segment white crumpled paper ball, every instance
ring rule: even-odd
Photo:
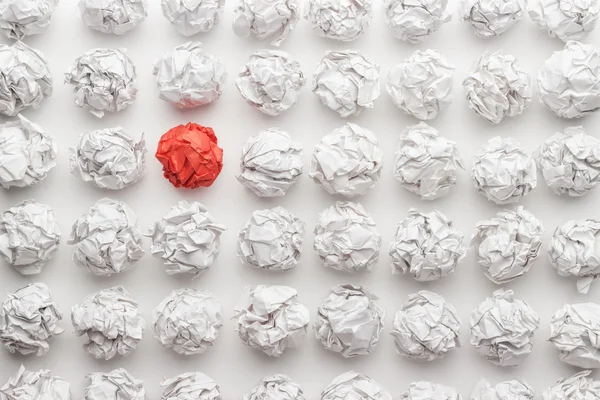
[[[483,268],[485,276],[491,281],[499,285],[507,283],[525,274],[530,270],[532,263],[536,260],[542,245],[541,235],[546,231],[541,221],[521,206],[514,210],[507,210],[499,211],[494,218],[477,222],[476,230],[471,239],[471,245],[475,250],[479,265]]]
[[[23,355],[35,354],[39,356],[45,355],[50,350],[50,341],[53,337],[63,333],[64,329],[58,325],[62,318],[62,313],[58,304],[52,295],[48,287],[43,283],[34,283],[21,288],[14,293],[8,293],[7,297],[0,306],[0,343],[11,353],[19,353]]]
[[[448,195],[452,186],[456,183],[457,170],[464,169],[463,162],[455,143],[439,135],[438,130],[422,122],[418,124],[409,126],[401,132],[396,149],[395,156],[394,175],[401,183],[405,189],[420,196],[421,200],[433,200]]]
[[[325,106],[338,113],[341,117],[346,118],[353,115],[357,116],[366,108],[374,108],[374,101],[380,96],[379,77],[380,67],[369,58],[354,50],[346,50],[344,51],[328,51],[317,66],[312,83],[312,90]]]
[[[442,54],[436,50],[429,49],[416,51],[402,63],[394,65],[387,75],[386,88],[395,105],[405,113],[421,120],[429,120],[434,118],[449,105],[453,82],[454,66],[450,64]]]
[[[554,52],[552,56],[546,60],[537,75],[540,102],[556,115],[561,118],[579,118],[600,109],[600,54],[594,46],[574,41],[568,41],[563,50]]]
[[[21,40],[26,36],[43,33],[51,22],[51,18],[58,5],[59,0],[4,0],[0,5],[0,28],[6,37],[13,39]]]
[[[509,55],[503,55],[501,51],[491,53],[485,53],[479,60],[475,68],[463,82],[465,93],[470,109],[493,124],[498,124],[506,117],[512,117],[522,114],[526,108],[530,105],[532,97],[532,89],[531,80],[528,74],[520,68],[513,56]]]
[[[187,372],[169,379],[165,378],[160,385],[165,388],[162,394],[161,400],[221,400],[221,395],[219,385],[211,378],[203,373],[197,372]]]
[[[242,262],[253,267],[269,271],[284,271],[294,268],[300,261],[304,236],[304,222],[282,207],[254,211],[244,228],[239,232],[237,253]]]
[[[542,400],[581,400],[596,399],[600,398],[600,380],[596,380],[587,377],[592,373],[591,369],[586,371],[582,371],[568,378],[563,378],[555,384],[547,388],[542,394]]]
[[[503,138],[496,136],[489,140],[486,144],[482,146],[480,154],[475,157],[472,169],[472,176],[476,189],[485,196],[488,200],[500,205],[519,202],[537,186],[537,173],[535,160],[532,156],[522,150],[522,146],[513,138]]]
[[[395,38],[415,44],[422,42],[445,23],[451,20],[452,14],[449,8],[449,4],[448,0],[418,0],[414,1],[406,0],[384,0],[385,20]]]
[[[112,359],[117,353],[123,356],[129,355],[142,339],[146,323],[140,312],[138,303],[133,300],[126,289],[120,285],[111,288],[101,290],[94,294],[87,296],[81,304],[77,304],[72,307],[71,316],[73,327],[77,336],[85,336],[83,348],[97,359],[102,358],[106,360]]]
[[[540,321],[538,314],[534,311],[523,301],[515,298],[512,290],[500,289],[494,292],[493,297],[487,298],[471,313],[470,328],[471,344],[476,347],[478,353],[494,364],[504,367],[511,367],[520,365],[529,355],[533,348],[532,338],[539,325]]]
[[[462,0],[460,4],[460,17],[461,21],[469,23],[477,36],[485,39],[499,36],[503,34],[522,20],[526,7],[526,0]]]
[[[108,276],[129,270],[135,262],[142,258],[144,251],[142,247],[142,237],[137,227],[137,217],[126,203],[110,199],[104,198],[95,203],[88,212],[82,215],[73,225],[68,244],[76,246],[73,256],[73,260],[78,267],[86,268],[95,275],[102,276]]]
[[[471,395],[471,400],[534,400],[535,393],[531,386],[525,382],[520,380],[509,380],[501,382],[493,386],[486,379],[482,378],[477,384]]]
[[[95,48],[78,57],[65,75],[65,83],[73,85],[74,100],[77,107],[84,107],[97,117],[102,118],[105,112],[117,112],[123,110],[133,103],[137,96],[136,77],[136,68],[132,61],[123,50],[103,48]]]
[[[358,373],[353,371],[348,371],[336,377],[321,393],[321,400],[339,400],[343,399],[348,400],[392,400],[392,396],[374,380],[367,375]]]
[[[378,306],[375,301],[379,298],[363,287],[347,284],[333,287],[325,300],[319,307],[314,329],[315,335],[324,348],[333,352],[338,353],[347,358],[370,354],[377,345],[384,326],[386,311]]]
[[[79,14],[83,22],[91,29],[105,33],[110,33],[120,35],[127,33],[136,27],[146,19],[148,7],[147,0],[79,0],[78,6]]]
[[[52,258],[60,243],[62,234],[52,208],[33,200],[25,200],[10,208],[0,215],[0,256],[22,275],[30,275],[39,274],[47,262]]]
[[[249,189],[259,197],[275,197],[285,195],[289,188],[296,183],[302,172],[304,165],[303,157],[304,152],[301,144],[291,138],[288,133],[277,128],[270,128],[260,132],[257,136],[250,137],[243,145],[240,167],[240,173],[236,177],[240,183]]]
[[[216,57],[204,51],[200,42],[191,41],[184,44],[177,46],[171,51],[166,53],[154,63],[153,73],[156,77],[159,94],[159,98],[180,109],[187,109],[206,105],[217,101],[221,95],[227,79],[227,73],[221,61]]]
[[[50,371],[46,369],[42,369],[35,372],[26,370],[22,364],[16,375],[10,378],[5,385],[0,388],[0,398],[3,400],[29,400],[36,399],[71,400],[70,385],[68,382],[57,376],[52,376]]]
[[[309,0],[307,18],[310,22],[313,30],[317,32],[319,36],[344,42],[352,41],[360,37],[369,26],[373,18],[373,0]]]
[[[447,353],[461,347],[460,340],[460,322],[456,310],[452,304],[446,302],[442,295],[424,290],[409,295],[407,300],[396,314],[393,323],[393,328],[391,334],[394,338],[395,346],[398,354],[413,359],[431,361],[443,358]]]
[[[547,33],[551,37],[556,37],[565,42],[572,40],[581,40],[587,37],[597,24],[600,11],[600,5],[597,0],[552,0],[548,1],[538,0],[528,0],[528,13],[531,18],[543,32]]]
[[[246,286],[235,308],[233,317],[236,321],[236,330],[243,343],[248,346],[261,351],[269,356],[280,357],[287,348],[297,348],[306,337],[309,320],[309,313],[307,308],[299,302],[296,290],[288,286],[276,285],[258,285],[254,287]]]
[[[305,400],[303,393],[299,385],[290,379],[287,375],[281,374],[273,374],[265,377],[249,392],[244,395],[243,400]]]
[[[121,126],[85,132],[80,135],[78,146],[71,148],[70,167],[71,173],[86,182],[90,182],[103,189],[118,190],[131,186],[140,181],[146,172],[145,157],[147,150],[143,133],[138,141],[134,140]]]
[[[390,245],[389,253],[392,258],[392,274],[411,274],[415,280],[424,282],[438,280],[454,273],[458,265],[466,255],[466,249],[463,243],[463,234],[455,228],[452,221],[439,211],[428,213],[420,212],[412,207],[408,212],[408,216],[397,225],[395,236]]]
[[[419,381],[417,382],[412,382],[407,391],[400,395],[399,400],[462,400],[462,396],[458,393],[454,387],[447,386],[426,381]]]
[[[201,354],[214,345],[219,335],[219,331],[222,326],[221,305],[217,298],[212,293],[203,290],[188,288],[181,288],[174,291],[162,301],[153,311],[153,320],[154,336],[164,348],[172,348],[176,353],[186,355]]]
[[[316,146],[312,155],[310,166],[309,175],[315,182],[320,184],[328,193],[341,195],[347,198],[363,195],[380,179],[383,159],[383,152],[379,146],[378,140],[373,132],[353,123],[348,123],[324,136]]]
[[[238,0],[234,10],[233,29],[235,34],[239,36],[248,36],[251,34],[260,40],[271,38],[271,45],[278,46],[284,41],[295,27],[299,20],[302,14],[302,4],[300,0],[268,0],[264,1],[248,0]]]
[[[167,274],[191,273],[196,276],[209,269],[215,261],[220,251],[220,236],[226,230],[225,226],[219,224],[203,205],[197,202],[179,201],[170,211],[159,220],[153,226],[145,235],[152,239],[151,252],[153,256],[164,260]]]
[[[581,368],[600,368],[600,343],[598,339],[600,336],[600,304],[590,302],[588,303],[570,304],[566,304],[553,315],[550,324],[550,335],[549,340],[559,352],[559,356],[560,360],[568,364]]]
[[[124,368],[118,368],[108,372],[96,372],[86,375],[90,383],[85,388],[85,400],[144,400],[146,393],[142,380],[136,379]]]
[[[201,32],[208,32],[215,26],[219,24],[226,0],[161,0],[161,6],[163,14],[171,23],[179,33],[185,36],[191,36]]]

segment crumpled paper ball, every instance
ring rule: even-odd
[[[600,220],[594,219],[584,219],[582,220],[572,220],[556,228],[554,232],[547,250],[550,262],[560,276],[577,278],[577,286],[579,293],[584,294],[588,292],[594,280],[600,277],[600,261],[596,255],[597,249],[597,244],[600,240]]]
[[[476,189],[489,200],[499,205],[515,203],[520,201],[537,186],[537,173],[535,160],[532,156],[522,150],[521,144],[512,137],[504,138],[497,136],[489,140],[486,144],[482,146],[480,154],[475,157],[472,169],[472,176]]]
[[[95,372],[87,375],[87,379],[91,382],[85,388],[85,400],[144,400],[146,393],[142,380],[136,379],[124,368],[118,368],[106,373],[102,372]]]
[[[177,46],[171,51],[166,53],[154,63],[153,73],[156,77],[159,94],[159,98],[180,109],[188,109],[213,103],[219,99],[227,79],[227,73],[221,61],[216,57],[204,51],[200,42],[190,42]]]
[[[265,1],[247,0],[238,0],[234,9],[233,30],[237,36],[248,36],[251,34],[260,40],[271,38],[271,45],[278,46],[284,41],[295,27],[299,20],[302,14],[302,4],[300,0],[269,0]]]
[[[536,260],[542,245],[541,235],[546,231],[541,221],[521,206],[514,210],[503,210],[498,212],[494,218],[478,222],[470,244],[475,250],[479,265],[483,268],[485,276],[491,281],[499,285],[507,283],[525,274],[530,270],[532,263]]]
[[[153,311],[153,320],[154,336],[164,348],[172,348],[176,353],[186,355],[201,354],[214,345],[219,335],[219,331],[222,326],[221,305],[217,298],[211,293],[207,291],[189,288],[181,288],[174,291],[162,301]]]
[[[523,19],[523,15],[526,8],[526,0],[462,0],[460,4],[460,17],[461,21],[469,23],[477,36],[484,39],[496,37],[501,35],[517,24]]]
[[[455,228],[452,221],[439,211],[423,213],[412,207],[408,212],[408,216],[397,225],[395,236],[390,245],[389,253],[392,258],[392,274],[411,274],[415,280],[423,282],[438,280],[454,273],[458,265],[466,255],[466,249],[463,243],[463,234]]]
[[[401,183],[405,189],[420,196],[421,200],[433,200],[448,195],[452,186],[456,183],[458,169],[464,169],[463,162],[455,143],[439,135],[438,130],[422,122],[418,124],[409,126],[402,131],[396,148],[395,157],[394,175]]]
[[[449,9],[449,4],[448,0],[418,0],[414,1],[406,0],[384,0],[384,14],[386,23],[391,30],[395,38],[415,44],[422,42],[445,23],[451,21],[452,13]]]
[[[375,301],[379,298],[363,287],[348,284],[334,286],[325,300],[319,307],[314,329],[315,335],[325,349],[338,353],[347,358],[370,354],[377,345],[384,326],[386,311],[378,306]]]
[[[421,120],[429,120],[434,118],[449,105],[453,82],[454,66],[450,64],[442,54],[436,50],[428,49],[416,51],[402,63],[397,64],[388,72],[386,83],[386,89],[396,106],[405,113]]]
[[[546,60],[537,75],[540,102],[556,115],[561,118],[579,118],[600,109],[600,54],[594,46],[574,41],[568,41],[562,51],[554,52],[552,56]]]
[[[280,357],[287,348],[298,348],[306,336],[309,320],[309,313],[307,308],[299,302],[296,290],[288,286],[276,285],[258,285],[254,287],[246,286],[235,308],[233,317],[236,321],[236,330],[243,343],[248,346],[261,351],[269,356]]]
[[[142,316],[137,302],[133,300],[126,289],[120,285],[111,288],[101,290],[94,294],[87,296],[81,304],[77,304],[72,307],[71,318],[76,335],[85,337],[83,348],[97,359],[102,358],[106,360],[112,359],[117,353],[123,356],[129,355],[141,340],[147,323]]]
[[[169,379],[164,379],[160,385],[165,388],[162,394],[161,400],[188,400],[192,399],[199,400],[221,400],[221,397],[219,385],[211,378],[203,373],[197,372],[188,372]]]
[[[417,382],[412,382],[407,391],[400,395],[399,400],[462,400],[462,396],[458,393],[454,387],[447,386],[426,381],[419,381]]]
[[[91,29],[105,33],[110,33],[120,35],[127,33],[136,27],[146,19],[148,7],[147,0],[79,0],[78,6],[79,14],[83,22]]]
[[[317,32],[319,36],[335,40],[346,42],[352,41],[360,37],[369,26],[373,18],[373,0],[309,0],[308,12],[306,16],[310,22],[313,30]]]
[[[25,200],[10,208],[0,215],[0,256],[22,275],[30,275],[39,274],[47,262],[52,258],[60,243],[62,234],[52,208],[33,200]]]
[[[304,222],[282,207],[254,211],[244,227],[238,234],[238,245],[237,252],[242,262],[253,267],[269,271],[284,271],[294,268],[300,261],[304,236]]]
[[[214,27],[219,24],[224,8],[225,0],[196,0],[192,1],[186,0],[161,0],[161,6],[163,14],[171,23],[179,33],[185,36],[192,36],[201,32],[208,32]]]
[[[545,141],[535,155],[538,167],[541,171],[547,184],[555,194],[562,195],[566,194],[570,196],[583,196],[600,183],[600,140],[590,135],[586,134],[582,126],[567,127],[563,132],[557,132]]]
[[[579,400],[596,399],[600,398],[600,380],[596,380],[587,377],[592,373],[591,369],[586,371],[582,371],[568,378],[563,378],[555,384],[547,388],[542,395],[542,400]]]
[[[477,384],[471,395],[471,400],[534,400],[535,393],[531,386],[522,380],[508,380],[497,384],[493,387],[487,380],[482,378]]]
[[[141,180],[146,171],[145,161],[146,145],[143,133],[139,140],[135,140],[121,126],[85,132],[80,135],[78,146],[71,148],[70,169],[72,174],[80,178],[85,182],[90,182],[103,189],[116,190],[122,189],[133,185]]]
[[[393,323],[393,328],[391,334],[394,338],[395,346],[398,354],[413,359],[431,361],[443,358],[447,353],[461,347],[460,340],[460,322],[456,310],[452,304],[446,302],[442,296],[433,292],[423,290],[409,295],[407,300],[396,314]]]
[[[219,224],[202,204],[198,202],[179,201],[169,212],[153,225],[146,235],[152,239],[151,252],[154,257],[163,259],[167,274],[172,275],[182,273],[192,273],[195,277],[209,269],[219,254],[220,248],[220,236],[226,230],[225,226]]]
[[[370,272],[377,262],[382,242],[382,238],[378,231],[374,220],[359,203],[339,201],[321,212],[316,226],[314,230],[315,237],[313,247],[325,267],[332,268],[344,272],[352,273],[365,271]]]
[[[600,336],[600,304],[590,302],[588,303],[570,304],[566,304],[554,314],[550,323],[550,335],[549,340],[559,352],[559,356],[560,360],[568,364],[581,368],[600,368],[600,343],[598,339]]]
[[[223,166],[223,149],[218,146],[218,140],[213,129],[190,122],[185,125],[179,125],[171,129],[161,136],[156,153],[156,157],[163,166],[164,177],[170,181],[176,188],[183,187],[189,189],[211,186],[219,175]]]
[[[298,101],[301,89],[307,81],[300,68],[300,64],[287,53],[282,51],[262,49],[251,54],[248,61],[239,71],[235,83],[238,90],[247,103],[269,116],[277,116],[288,110]]]
[[[383,152],[379,146],[377,138],[373,132],[353,123],[346,124],[323,137],[315,147],[311,160],[309,175],[315,182],[320,184],[328,193],[342,195],[347,198],[363,195],[380,179],[383,159]]]
[[[476,347],[478,353],[494,364],[504,367],[511,367],[520,365],[529,355],[533,348],[532,338],[539,325],[540,321],[538,314],[534,311],[523,301],[515,298],[512,290],[499,289],[493,293],[493,297],[487,298],[471,313],[470,328],[471,344]]]
[[[590,32],[594,29],[597,23],[600,12],[600,5],[597,0],[586,0],[582,1],[572,0],[554,0],[550,1],[530,0],[528,3],[528,13],[531,18],[543,32],[547,33],[551,37],[557,37],[564,42],[571,40],[581,40],[587,37]]]
[[[52,295],[48,287],[43,283],[34,283],[21,288],[14,293],[8,293],[6,298],[0,307],[0,341],[10,353],[19,353],[23,355],[35,354],[39,356],[45,355],[50,349],[50,340],[65,331],[58,324],[62,319],[62,313],[58,304]]]
[[[304,152],[301,144],[291,138],[288,133],[277,128],[270,128],[260,132],[257,136],[251,137],[244,143],[240,165],[240,173],[236,177],[240,183],[249,189],[259,197],[275,197],[285,195],[291,186],[295,184],[302,173],[304,165],[303,157]]]
[[[68,244],[76,246],[73,256],[74,263],[80,267],[86,268],[95,275],[102,276],[108,276],[126,271],[133,267],[133,263],[141,259],[144,254],[142,243],[142,237],[137,226],[137,217],[125,202],[104,198],[95,203],[88,212],[82,215],[73,225]]]
[[[305,400],[303,393],[299,385],[290,379],[287,375],[281,374],[273,374],[265,377],[249,392],[244,395],[243,400]]]
[[[509,55],[503,55],[500,50],[493,53],[485,53],[479,60],[475,68],[463,82],[463,85],[470,109],[493,124],[498,124],[506,117],[513,117],[521,114],[530,105],[532,97],[532,89],[531,80],[528,74],[520,68],[513,56]]]
[[[346,118],[353,115],[357,116],[366,108],[374,108],[374,101],[380,96],[379,77],[380,67],[369,58],[354,50],[346,50],[344,51],[328,51],[317,66],[313,79],[312,90],[325,106],[338,113],[341,117]]]
[[[342,399],[363,400],[392,400],[392,396],[373,379],[366,375],[352,371],[348,371],[337,376],[321,393],[321,400],[338,400]]]
[[[64,400],[71,400],[70,385],[68,382],[57,376],[52,376],[50,371],[46,369],[42,369],[35,372],[26,370],[22,364],[16,375],[10,378],[5,385],[0,388],[0,398],[3,400],[22,400],[41,399]]]
[[[6,37],[13,39],[21,40],[26,36],[43,33],[50,23],[52,15],[58,6],[58,0],[5,0],[0,5],[0,28]]]

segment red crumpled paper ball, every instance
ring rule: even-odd
[[[212,128],[192,123],[185,125],[180,125],[171,129],[162,136],[158,145],[156,156],[163,166],[164,175],[175,187],[194,188],[211,186],[222,170],[223,164],[223,151],[217,144],[218,140]]]

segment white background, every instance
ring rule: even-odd
[[[454,276],[429,284],[418,283],[407,277],[391,275],[387,250],[397,224],[412,206],[424,211],[441,210],[469,239],[477,221],[492,217],[499,208],[475,192],[467,172],[460,172],[459,182],[448,197],[428,203],[402,189],[393,176],[394,149],[401,129],[417,122],[396,109],[384,89],[374,108],[350,120],[375,132],[385,153],[382,179],[360,201],[375,220],[384,240],[379,262],[371,274],[350,276],[323,268],[312,250],[313,230],[319,212],[337,200],[304,175],[283,199],[259,199],[235,180],[241,148],[247,138],[268,127],[281,127],[304,145],[306,164],[319,138],[345,123],[337,114],[322,106],[309,88],[316,65],[327,49],[358,49],[381,65],[381,77],[416,49],[437,48],[456,66],[453,103],[431,124],[456,143],[470,171],[473,156],[484,142],[495,135],[514,136],[530,152],[555,132],[571,124],[558,119],[537,102],[537,87],[533,103],[523,115],[492,126],[469,110],[460,83],[484,51],[503,50],[516,56],[521,66],[533,76],[546,59],[563,44],[541,32],[528,17],[502,37],[485,41],[476,37],[469,26],[460,22],[457,15],[423,44],[415,46],[394,39],[385,24],[378,0],[372,25],[359,40],[346,44],[323,39],[313,32],[307,20],[302,20],[281,47],[298,60],[308,80],[297,105],[280,117],[268,117],[247,105],[234,87],[234,76],[252,52],[269,44],[235,36],[231,29],[233,0],[228,3],[221,24],[210,33],[196,35],[208,51],[221,58],[230,76],[220,101],[208,107],[180,112],[159,99],[152,71],[153,60],[185,40],[162,15],[159,0],[150,0],[149,17],[139,28],[121,37],[96,33],[86,28],[77,16],[75,0],[62,0],[46,33],[25,39],[26,43],[46,54],[55,82],[54,94],[37,110],[27,110],[24,114],[56,138],[59,150],[58,165],[38,187],[0,192],[0,210],[30,197],[54,207],[63,233],[63,244],[41,275],[25,278],[3,263],[0,269],[0,298],[33,281],[46,282],[63,310],[65,333],[52,341],[50,352],[42,357],[21,357],[0,350],[0,385],[15,373],[21,362],[29,369],[47,368],[71,382],[74,399],[82,398],[87,373],[123,367],[145,382],[149,400],[160,399],[160,379],[189,371],[202,371],[220,383],[223,399],[238,399],[268,373],[286,373],[303,387],[307,399],[315,399],[336,375],[351,369],[371,375],[396,397],[414,380],[425,379],[455,386],[466,398],[482,375],[494,382],[511,378],[525,378],[539,394],[549,385],[577,371],[559,361],[555,349],[547,342],[549,317],[564,303],[600,300],[600,283],[595,284],[588,295],[577,295],[574,281],[559,277],[548,263],[545,246],[531,273],[507,286],[541,315],[541,325],[534,338],[534,351],[521,367],[512,370],[496,367],[477,354],[469,343],[468,326],[470,312],[497,287],[485,278],[471,251]],[[96,201],[106,195],[127,202],[138,215],[140,228],[146,230],[180,199],[201,201],[228,230],[222,235],[221,253],[210,271],[193,281],[187,276],[166,276],[161,261],[147,253],[130,272],[108,278],[97,277],[72,263],[72,248],[66,244],[72,223]],[[380,296],[379,304],[389,312],[378,348],[370,355],[347,360],[322,348],[310,331],[303,345],[275,360],[243,345],[235,332],[231,313],[243,287],[260,283],[293,285],[313,316],[331,286],[342,283],[363,284]],[[70,308],[98,289],[123,284],[138,302],[149,324],[143,341],[130,356],[109,361],[95,360],[82,349],[82,339],[71,333]],[[121,125],[136,136],[144,131],[149,148],[147,176],[138,185],[116,193],[105,192],[83,182],[69,173],[69,151],[82,131],[109,127]],[[393,316],[408,294],[423,288],[439,292],[458,309],[461,318],[463,347],[441,360],[426,365],[397,356],[390,333]],[[63,75],[75,58],[94,47],[124,47],[137,66],[139,94],[135,103],[123,112],[99,119],[74,105],[70,86],[63,85]],[[150,319],[152,309],[174,289],[186,286],[213,291],[223,303],[224,323],[218,343],[202,355],[184,357],[161,347],[153,337]],[[282,274],[263,272],[241,264],[236,255],[236,237],[253,210],[281,205],[308,223],[303,256],[296,269]],[[224,150],[225,168],[211,188],[190,191],[174,189],[162,176],[160,165],[153,156],[159,137],[171,127],[190,121],[213,127]],[[571,219],[599,216],[600,189],[583,198],[557,197],[541,182],[522,204],[546,224],[545,245],[555,227]],[[570,123],[583,124],[589,134],[599,136],[599,114]],[[600,45],[600,29],[585,40]]]

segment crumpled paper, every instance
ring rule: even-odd
[[[343,399],[362,400],[392,400],[392,396],[373,379],[366,375],[352,371],[348,371],[337,376],[321,393],[321,400],[339,400]]]
[[[219,99],[227,79],[227,73],[221,61],[216,57],[204,51],[200,42],[191,41],[184,44],[177,46],[171,51],[166,53],[154,63],[153,73],[156,77],[159,91],[159,98],[180,109],[188,109],[213,103]]]
[[[399,400],[462,400],[462,396],[458,393],[454,387],[447,386],[426,381],[419,381],[417,382],[412,382],[407,391],[400,395]]]
[[[559,356],[560,360],[568,364],[581,368],[600,368],[600,343],[598,339],[600,336],[600,305],[595,303],[566,304],[554,314],[550,323],[550,335],[549,340],[559,352]]]
[[[512,367],[520,365],[529,355],[533,348],[532,338],[540,322],[538,314],[534,311],[523,301],[515,298],[512,290],[498,289],[493,293],[493,297],[487,298],[472,312],[470,322],[471,344],[476,347],[478,353],[494,364],[505,367]]]
[[[269,271],[285,271],[293,268],[299,263],[302,252],[302,248],[304,237],[304,222],[282,207],[254,211],[244,227],[238,234],[238,245],[237,252],[242,262],[253,267]]]
[[[364,271],[370,272],[377,262],[382,242],[382,238],[378,231],[374,220],[359,203],[338,201],[333,205],[320,212],[318,221],[314,231],[315,236],[313,246],[315,251],[322,261],[324,266],[345,272],[352,273]]]
[[[43,33],[50,23],[52,15],[58,5],[58,0],[7,0],[0,3],[0,29],[7,37],[12,39],[21,40],[26,36]]]
[[[86,268],[97,276],[108,276],[129,270],[144,254],[141,235],[137,227],[137,217],[126,203],[110,199],[104,198],[95,203],[88,212],[82,215],[73,225],[68,244],[76,246],[73,256],[73,260],[78,267]]]
[[[233,29],[235,34],[239,36],[248,36],[252,34],[260,40],[271,38],[271,45],[278,46],[284,41],[295,27],[299,20],[302,14],[302,4],[300,0],[269,0],[265,1],[247,0],[238,0],[234,10]]]
[[[530,270],[532,263],[536,260],[542,245],[541,235],[546,231],[541,221],[521,206],[514,210],[503,210],[498,212],[494,218],[478,222],[470,244],[475,250],[479,265],[483,268],[485,276],[491,281],[499,285],[507,283],[525,274]]]
[[[329,194],[340,194],[347,198],[363,195],[380,179],[383,159],[383,152],[379,146],[377,138],[373,132],[353,123],[346,124],[323,137],[315,147],[311,160],[309,175],[315,182],[320,184]]]
[[[47,353],[50,348],[49,340],[65,331],[58,324],[62,319],[62,313],[58,304],[53,297],[48,287],[43,283],[34,283],[21,288],[14,293],[8,293],[7,298],[0,307],[0,341],[11,354],[17,352],[23,355],[35,354],[41,356]]]
[[[582,1],[572,0],[552,0],[548,1],[536,0],[528,0],[528,13],[531,18],[543,32],[547,33],[551,37],[556,37],[565,42],[572,40],[581,40],[587,37],[597,24],[600,11],[600,5],[597,0],[586,0]]]
[[[471,400],[534,400],[535,393],[531,386],[522,380],[509,380],[501,382],[493,386],[486,379],[482,378],[477,384],[471,395]]]
[[[219,335],[219,331],[222,326],[221,304],[213,294],[207,291],[189,288],[181,288],[174,291],[162,301],[153,311],[153,320],[154,336],[164,348],[172,348],[176,353],[186,355],[201,354],[214,345]]]
[[[142,380],[136,379],[124,368],[118,368],[106,373],[102,372],[95,372],[88,375],[89,384],[85,389],[85,400],[107,400],[111,399],[118,400],[144,400],[146,393]]]
[[[346,42],[352,41],[360,37],[369,26],[373,18],[373,0],[310,0],[309,5],[308,12],[306,16],[311,23],[313,30],[317,32],[319,36],[341,41]]]
[[[572,220],[556,228],[550,242],[548,249],[548,254],[550,262],[560,276],[571,277],[577,277],[577,286],[579,293],[584,294],[588,292],[594,280],[600,277],[600,261],[596,255],[597,250],[600,239],[600,220],[594,219],[585,219],[581,220]]]
[[[502,35],[511,28],[516,25],[523,19],[523,15],[526,8],[526,0],[462,0],[460,4],[460,17],[461,21],[469,23],[477,36],[484,39],[491,38]]]
[[[592,373],[591,369],[586,371],[582,371],[568,378],[563,378],[555,384],[547,388],[542,395],[542,400],[580,400],[596,399],[600,398],[600,380],[596,380],[587,377]]]
[[[386,23],[391,30],[395,38],[415,44],[422,42],[445,23],[450,21],[452,17],[452,13],[449,9],[449,4],[448,0],[384,0],[384,14]]]
[[[418,124],[409,126],[402,131],[396,148],[395,157],[394,175],[401,183],[405,189],[420,196],[421,200],[433,200],[448,195],[452,186],[456,183],[458,169],[464,169],[463,162],[455,143],[439,135],[438,130],[422,122]]]
[[[39,274],[47,262],[52,258],[60,243],[62,234],[52,208],[33,200],[25,200],[10,208],[0,216],[0,256],[22,275],[30,275]]]
[[[249,392],[243,396],[243,400],[305,400],[303,393],[299,385],[290,379],[287,375],[281,374],[273,374],[265,377]]]
[[[219,385],[211,378],[203,373],[197,372],[187,372],[179,375],[175,377],[163,380],[161,386],[165,388],[162,394],[161,400],[188,400],[192,399],[199,400],[221,400],[221,397]]]
[[[557,116],[563,118],[579,118],[600,109],[600,54],[594,46],[574,41],[568,41],[562,51],[554,52],[552,56],[546,60],[537,75],[540,102],[543,104]]]
[[[546,140],[534,156],[548,186],[558,195],[583,196],[600,183],[600,140],[590,135],[586,134],[582,126],[567,127],[563,132],[558,132]]]
[[[296,183],[302,172],[304,165],[303,157],[304,152],[301,144],[291,138],[288,133],[277,128],[270,128],[260,132],[257,136],[251,137],[244,143],[240,165],[240,173],[236,177],[240,183],[249,189],[259,197],[275,197],[285,195],[289,188]]]
[[[235,83],[237,88],[244,99],[252,106],[269,116],[277,116],[288,110],[298,101],[301,89],[305,84],[306,80],[300,68],[300,64],[291,57],[287,52],[263,49],[257,51],[250,55],[248,62],[239,70]]]
[[[470,109],[493,124],[498,124],[506,117],[512,117],[522,114],[526,108],[530,105],[532,97],[532,89],[531,80],[528,74],[519,67],[514,56],[502,54],[502,50],[491,53],[485,53],[479,60],[475,68],[463,82],[463,85]]]
[[[138,141],[134,139],[121,127],[116,127],[84,132],[80,136],[78,145],[71,148],[70,168],[72,174],[80,178],[85,182],[90,182],[103,189],[116,190],[122,189],[133,185],[141,180],[146,171],[145,161],[146,145],[143,133]]]
[[[490,139],[486,144],[482,146],[480,154],[475,157],[472,169],[472,176],[476,189],[485,196],[488,200],[500,205],[519,202],[537,186],[537,173],[535,160],[532,156],[522,150],[521,144],[512,137],[502,138],[497,136]]]
[[[411,274],[415,280],[424,282],[437,280],[453,274],[466,253],[466,248],[463,243],[463,234],[455,228],[453,223],[444,214],[437,210],[430,213],[422,213],[412,207],[408,212],[408,216],[397,225],[395,236],[390,245],[389,253],[392,258],[392,274]]]
[[[102,358],[106,360],[112,359],[117,353],[123,356],[129,355],[141,340],[146,326],[146,322],[140,312],[138,303],[133,300],[126,289],[120,285],[111,288],[102,290],[86,297],[82,303],[74,305],[71,312],[71,320],[77,336],[85,336],[83,348],[97,359]]]
[[[386,83],[386,89],[396,106],[405,113],[421,120],[429,120],[434,118],[451,103],[450,96],[452,91],[454,68],[439,51],[428,49],[416,51],[402,63],[397,64],[388,72]]]
[[[42,369],[35,372],[26,370],[22,364],[16,375],[10,378],[5,385],[0,388],[0,399],[5,400],[22,400],[41,399],[64,400],[71,400],[70,385],[68,382],[57,376],[52,376],[50,371],[46,369]]]
[[[379,77],[380,67],[369,58],[354,50],[346,50],[344,51],[328,51],[317,66],[312,83],[312,90],[325,106],[338,113],[341,117],[346,118],[353,115],[357,116],[366,108],[374,108],[374,101],[380,96]]]
[[[124,34],[135,28],[146,19],[148,7],[147,0],[79,0],[78,6],[79,14],[83,22],[92,29],[105,33],[110,33],[118,35]]]
[[[136,77],[136,68],[132,61],[123,50],[104,48],[97,48],[89,51],[77,58],[65,75],[65,83],[73,85],[74,100],[77,107],[84,107],[97,117],[102,118],[106,112],[117,112],[123,110],[133,103],[137,96]]]
[[[235,308],[233,317],[236,321],[236,330],[243,343],[270,356],[277,357],[281,356],[286,349],[299,347],[306,335],[309,321],[309,310],[299,302],[296,290],[288,286],[276,285],[258,285],[254,287],[246,286]]]
[[[409,295],[407,300],[396,314],[393,323],[393,328],[391,334],[394,338],[395,346],[398,354],[413,359],[432,361],[443,358],[449,352],[461,347],[460,340],[460,322],[456,310],[452,304],[446,302],[442,296],[433,292],[423,290]]]
[[[219,224],[201,203],[197,202],[179,201],[169,212],[158,221],[154,225],[145,235],[152,239],[151,252],[153,256],[164,260],[167,274],[192,273],[195,277],[210,268],[219,254],[220,248],[220,236],[226,230],[225,226]]]
[[[219,24],[224,8],[225,0],[162,0],[161,5],[163,14],[174,26],[179,33],[185,36],[191,36],[201,32],[208,32],[214,27]]]
[[[319,307],[314,329],[316,337],[326,349],[338,353],[347,358],[370,354],[377,345],[384,326],[386,311],[378,306],[375,301],[379,298],[363,287],[347,284],[334,286],[325,300]]]

